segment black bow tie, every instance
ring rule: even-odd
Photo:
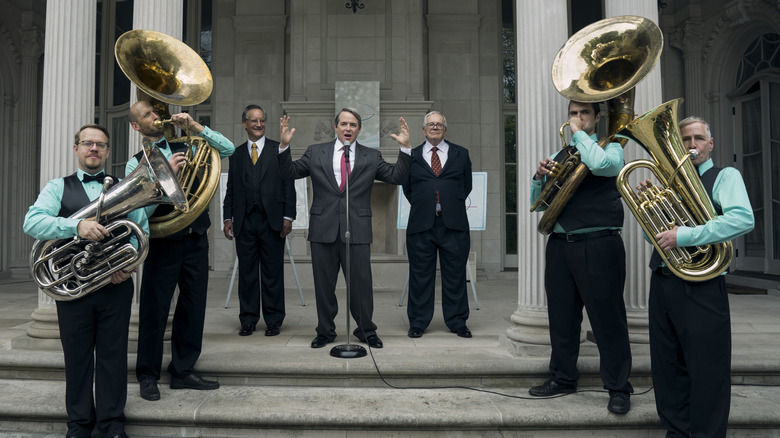
[[[88,174],[84,174],[82,182],[86,183],[93,181],[96,181],[102,184],[105,178],[105,172],[101,172],[96,175],[93,176]]]

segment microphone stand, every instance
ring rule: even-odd
[[[347,175],[345,181],[345,186],[346,206],[345,255],[346,259],[345,264],[346,290],[346,315],[347,343],[335,346],[330,350],[330,355],[334,357],[346,359],[364,357],[367,353],[364,347],[350,343],[351,332],[350,327],[350,319],[351,309],[350,305],[351,279],[351,250],[350,252],[351,241],[349,203],[349,190],[350,186],[349,177],[351,173],[351,169],[349,156],[351,144],[347,141],[344,145],[344,159],[346,163],[346,167]]]

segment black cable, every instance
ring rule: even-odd
[[[518,396],[485,389],[458,385],[452,386],[396,386],[387,381],[382,374],[379,368],[370,345],[368,343],[368,351],[378,375],[384,384],[390,388],[403,390],[412,389],[434,390],[441,389],[460,389],[496,395],[509,398],[527,400],[542,400],[559,398],[579,393],[591,392],[600,393],[608,393],[608,390],[597,390],[593,389],[579,390],[577,392],[569,394],[559,394],[551,396]],[[641,392],[636,392],[631,395],[638,396],[649,393],[653,389],[653,385],[649,388]],[[361,325],[361,332],[365,340],[366,338],[365,333]]]

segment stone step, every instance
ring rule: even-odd
[[[624,416],[611,415],[606,408],[608,395],[598,387],[582,388],[576,394],[551,399],[529,398],[523,387],[497,387],[489,391],[460,388],[380,388],[304,386],[226,385],[214,391],[173,390],[161,385],[162,400],[152,403],[138,397],[137,385],[129,385],[126,409],[128,435],[135,437],[358,437],[371,436],[394,437],[500,437],[660,437],[664,435],[655,411],[652,391],[632,396],[632,410]],[[63,435],[67,418],[63,403],[52,402],[64,399],[64,382],[0,378],[4,396],[0,398],[0,437],[46,437]],[[776,408],[780,390],[776,387],[733,386],[729,436],[780,437],[780,420]],[[8,394],[25,394],[9,398]]]

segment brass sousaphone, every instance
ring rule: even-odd
[[[560,94],[572,101],[591,103],[607,101],[608,135],[598,143],[603,148],[611,142],[617,142],[624,146],[628,140],[613,137],[616,133],[626,126],[634,117],[634,87],[652,71],[662,52],[663,40],[660,28],[649,19],[637,16],[617,16],[598,21],[584,28],[571,37],[558,52],[552,66],[552,76],[553,84]],[[546,208],[537,230],[543,234],[550,234],[554,225],[568,202],[589,171],[586,165],[581,162],[578,153],[572,153],[562,163],[555,163],[541,194],[530,208],[532,212],[544,204]],[[565,138],[563,134],[564,124],[561,128],[561,137]]]
[[[183,106],[196,105],[206,100],[212,92],[213,80],[208,67],[198,54],[183,42],[166,34],[149,30],[132,30],[121,35],[115,45],[115,57],[120,67],[131,82],[152,99],[168,104]],[[202,214],[208,206],[218,187],[221,169],[221,159],[218,151],[200,137],[190,137],[188,131],[186,137],[168,140],[172,142],[182,141],[189,145],[186,163],[179,171],[177,177],[190,205],[187,214],[176,210],[164,216],[149,217],[150,238],[165,237],[184,229]],[[166,124],[171,120],[165,120],[157,123]]]

